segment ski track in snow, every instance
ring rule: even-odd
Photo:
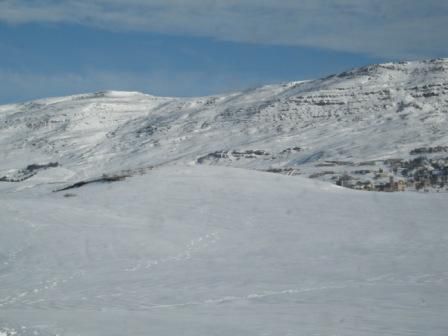
[[[60,277],[50,278],[46,280],[40,282],[35,286],[31,289],[26,290],[14,295],[9,296],[2,298],[0,296],[0,308],[7,308],[14,305],[25,306],[38,304],[47,301],[44,299],[39,298],[43,293],[47,293],[61,285],[74,280],[84,274],[82,270],[71,275]]]
[[[220,236],[217,232],[213,232],[197,238],[190,241],[190,242],[186,247],[184,251],[174,256],[170,256],[155,260],[148,260],[139,262],[134,266],[130,268],[125,269],[126,272],[134,272],[140,270],[146,270],[154,267],[160,265],[171,262],[177,262],[189,260],[195,253],[199,252],[204,249],[206,249],[209,245],[214,244],[219,240],[220,240]]]

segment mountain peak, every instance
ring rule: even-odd
[[[384,63],[380,64],[368,65],[363,67],[355,68],[351,70],[343,72],[334,76],[341,78],[353,76],[376,76],[387,73],[403,73],[408,74],[430,72],[448,72],[448,58],[435,59],[418,61],[405,61]]]
[[[80,174],[91,176],[150,165],[179,164],[200,164],[221,165],[307,176],[335,182],[345,175],[353,176],[359,182],[373,181],[378,169],[398,177],[395,166],[390,166],[391,159],[406,162],[415,158],[415,153],[426,153],[435,158],[445,159],[444,152],[448,145],[448,84],[447,59],[425,61],[390,63],[368,66],[318,80],[266,86],[227,95],[193,98],[163,98],[136,92],[109,91],[59,98],[48,99],[30,103],[0,107],[1,148],[5,148],[0,157],[0,178],[19,181],[24,175],[38,181],[34,174],[24,174],[25,168],[31,165],[43,166],[57,162],[57,169],[66,169],[68,179],[75,179]],[[357,168],[369,161],[369,169]]]

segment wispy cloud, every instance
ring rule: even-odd
[[[309,46],[344,51],[359,52],[382,57],[428,57],[448,54],[448,46],[446,42],[446,32],[448,28],[448,2],[444,0],[338,0],[228,0],[224,1],[206,0],[71,0],[64,1],[45,0],[2,0],[0,4],[0,21],[16,24],[32,22],[73,23],[94,26],[112,30],[134,30],[210,37],[222,40],[271,44]]]

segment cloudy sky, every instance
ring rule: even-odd
[[[111,0],[0,0],[0,104],[42,97],[112,89],[119,90],[137,90],[159,95],[204,95],[235,90],[268,83],[314,78],[365,64],[394,60],[448,57],[448,1],[442,0]]]

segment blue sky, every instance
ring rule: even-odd
[[[311,1],[227,0],[223,2],[208,0],[88,0],[55,1],[51,0],[0,0],[0,104],[44,97],[104,90],[136,90],[158,95],[181,96],[206,95],[235,90],[270,83],[315,78],[365,64],[394,60],[448,57],[446,34],[448,30],[448,5],[444,1],[430,0],[423,1],[403,0],[380,1],[372,0]]]

